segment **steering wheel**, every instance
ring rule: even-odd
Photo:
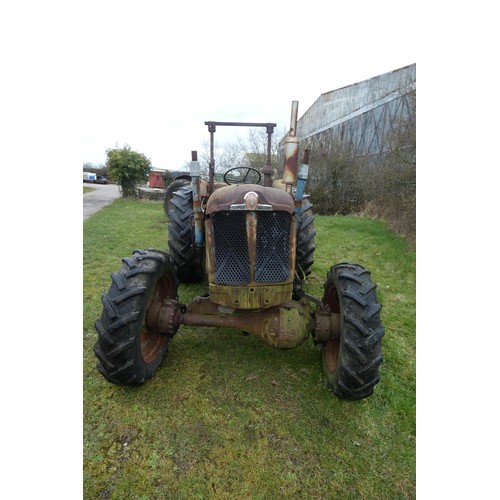
[[[224,175],[223,179],[226,184],[257,184],[261,181],[261,176],[260,172],[256,169],[251,167],[235,167],[226,171]],[[229,175],[231,172],[235,172],[233,174]]]

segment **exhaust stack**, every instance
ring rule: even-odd
[[[290,129],[284,143],[284,155],[285,159],[283,177],[283,181],[286,185],[286,191],[292,194],[292,186],[296,185],[297,179],[298,158],[299,142],[296,136],[298,109],[298,101],[292,101],[292,105],[290,125]]]

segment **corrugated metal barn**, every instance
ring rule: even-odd
[[[345,87],[322,94],[298,121],[297,134],[303,148],[310,148],[317,154],[327,156],[336,142],[350,147],[352,156],[357,158],[364,157],[371,163],[375,163],[388,149],[388,138],[396,122],[407,117],[414,102],[414,92],[416,88],[416,63]]]

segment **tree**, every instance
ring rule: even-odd
[[[147,181],[148,175],[151,169],[151,162],[144,154],[132,151],[129,145],[125,144],[123,148],[108,149],[106,152],[107,156],[106,166],[108,167],[110,176],[119,184],[123,197],[137,197],[137,187],[141,184]]]
[[[391,226],[395,231],[406,235],[410,240],[415,241],[416,237],[416,90],[415,86],[406,85],[407,92],[403,95],[402,106],[402,114],[394,121],[392,129],[387,139],[387,144],[389,148],[389,152],[384,159],[380,168],[381,180],[377,200],[378,205],[384,209],[384,218],[389,221]]]
[[[232,142],[226,142],[219,146],[215,142],[214,149],[215,173],[221,174],[225,172],[230,168],[244,166],[255,168],[259,170],[265,165],[267,157],[267,134],[265,128],[248,128],[247,140],[239,137]],[[280,148],[279,144],[280,138],[285,135],[286,129],[279,132],[275,130],[271,137],[271,164],[274,169],[274,178],[278,178],[282,173],[283,167],[280,163]],[[203,142],[203,149],[199,157],[203,176],[208,177],[210,158],[210,145],[208,139]]]

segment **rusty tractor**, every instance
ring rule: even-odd
[[[193,150],[189,179],[177,180],[165,203],[168,214],[168,252],[154,249],[135,250],[132,256],[122,259],[123,266],[111,276],[112,282],[108,293],[102,296],[102,314],[95,324],[98,336],[94,351],[98,359],[97,369],[109,382],[120,385],[140,385],[155,374],[173,338],[181,325],[227,327],[258,335],[273,348],[288,349],[298,346],[311,336],[315,344],[320,344],[323,370],[328,388],[339,397],[356,400],[370,396],[379,380],[379,368],[383,358],[381,343],[384,330],[380,320],[380,306],[376,294],[376,285],[371,279],[369,271],[354,263],[335,264],[327,274],[323,297],[319,299],[307,293],[304,286],[313,264],[316,235],[311,201],[305,190],[308,174],[309,150],[304,151],[303,160],[299,166],[299,141],[296,135],[298,102],[293,100],[290,129],[284,141],[284,168],[282,179],[274,179],[271,164],[271,137],[276,123],[205,122],[210,133],[210,159],[208,179],[202,179],[197,153]],[[260,170],[249,167],[235,167],[226,171],[222,182],[215,182],[214,134],[219,126],[266,127],[267,139],[267,164]],[[178,282],[208,282],[208,293],[184,305],[178,300]]]

